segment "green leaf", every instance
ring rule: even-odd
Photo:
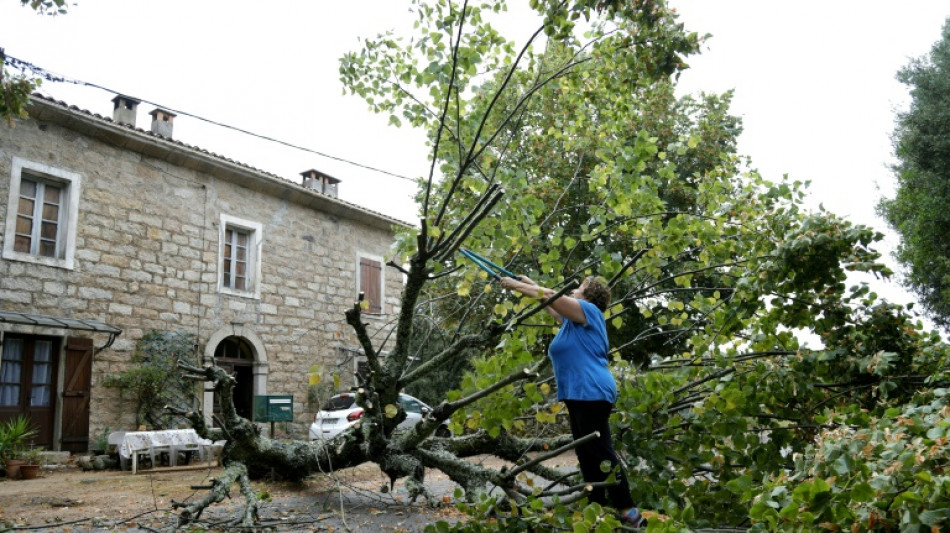
[[[869,484],[862,482],[854,486],[851,490],[851,499],[856,502],[869,502],[875,500],[875,492]]]
[[[752,485],[752,481],[751,477],[747,475],[744,475],[731,480],[725,484],[725,488],[734,494],[740,495],[751,489]]]
[[[936,526],[947,521],[950,516],[950,508],[941,508],[937,509],[928,510],[921,512],[919,518],[921,523],[928,526]]]

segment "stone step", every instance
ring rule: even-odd
[[[46,465],[65,465],[69,463],[71,455],[69,451],[44,451],[40,452],[41,458],[42,456],[41,464]]]

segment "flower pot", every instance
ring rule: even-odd
[[[25,480],[34,479],[38,477],[40,466],[39,464],[25,464],[19,466],[21,478]]]
[[[26,461],[21,459],[6,459],[5,463],[6,465],[6,474],[9,479],[20,479],[20,470],[22,465],[26,464]]]

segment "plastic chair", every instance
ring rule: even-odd
[[[110,433],[107,439],[108,447],[107,452],[111,453],[112,450],[115,449],[120,459],[120,466],[122,470],[130,470],[130,464],[129,466],[130,459],[123,457],[121,453],[118,449],[119,445],[121,444],[126,433],[126,431],[118,431]]]

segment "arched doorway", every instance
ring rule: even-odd
[[[214,356],[215,365],[229,372],[237,380],[233,392],[233,402],[238,415],[251,420],[253,410],[254,380],[253,370],[255,361],[253,346],[246,339],[236,336],[228,336],[221,341],[215,349]],[[215,415],[220,414],[220,402],[215,397],[213,409]]]
[[[252,412],[254,395],[267,395],[268,356],[264,344],[252,329],[238,323],[220,328],[209,336],[204,349],[203,365],[211,365],[216,363],[228,369],[237,379],[238,388],[235,392],[236,405],[243,403],[245,407],[239,407],[239,411],[246,409],[249,419]],[[203,411],[206,422],[210,425],[215,425],[212,415],[219,410],[213,388],[213,383],[207,381],[203,398]]]

